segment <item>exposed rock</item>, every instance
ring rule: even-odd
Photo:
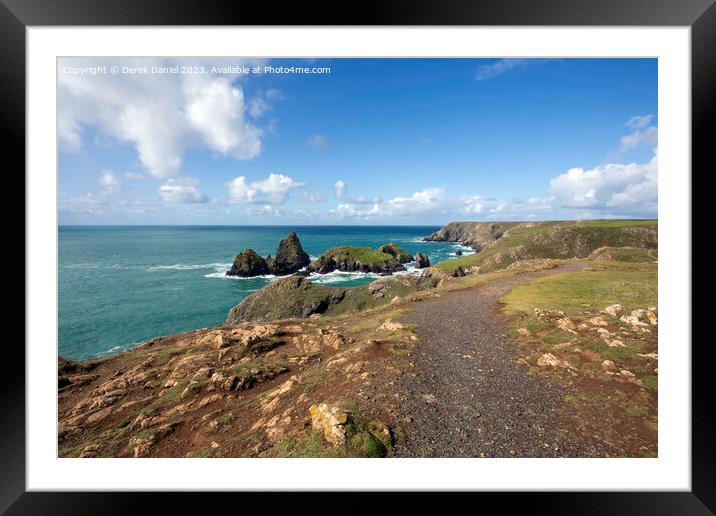
[[[393,243],[389,243],[382,246],[377,250],[390,255],[397,259],[401,264],[408,263],[414,261],[414,257]]]
[[[422,397],[427,404],[434,404],[437,402],[437,398],[432,394],[423,394]]]
[[[563,331],[574,334],[578,333],[575,330],[576,326],[572,320],[566,317],[557,320],[557,327]]]
[[[647,326],[647,322],[644,322],[645,320],[650,321],[647,317],[647,311],[643,309],[638,309],[632,311],[629,315],[625,315],[619,318],[621,321],[634,327]]]
[[[99,449],[99,445],[97,444],[91,444],[87,446],[80,452],[79,458],[92,458],[96,457],[96,454]]]
[[[608,326],[607,322],[603,320],[603,318],[599,316],[595,316],[595,317],[589,319],[588,322],[594,326],[599,326],[603,327],[604,326]]]
[[[479,251],[491,245],[503,235],[506,229],[515,224],[508,223],[486,222],[451,222],[436,232],[425,238],[425,241],[457,242],[463,245],[469,246]]]
[[[387,289],[387,285],[385,281],[380,280],[376,280],[368,285],[368,293],[376,299],[382,298],[385,296]]]
[[[616,318],[620,316],[620,315],[623,311],[623,309],[622,305],[618,304],[614,304],[607,307],[602,310],[602,313],[604,313],[608,315]]]
[[[604,360],[601,365],[602,369],[606,371],[615,369],[615,365],[613,361],[609,360]]]
[[[348,421],[348,414],[340,410],[336,407],[322,403],[318,405],[311,405],[309,408],[313,430],[322,431],[325,438],[328,442],[335,446],[343,445],[346,440],[346,425]]]
[[[459,249],[455,252],[455,256],[462,256],[463,254],[462,250],[459,250]]]
[[[541,367],[547,367],[545,366],[556,367],[561,366],[562,362],[556,357],[550,353],[546,353],[541,355],[537,361],[537,365]]]
[[[432,288],[441,286],[443,282],[451,277],[450,275],[446,273],[441,270],[434,267],[427,267],[422,270],[420,277],[421,281],[428,282],[429,280],[433,284],[427,288]]]
[[[416,267],[416,268],[420,269],[428,267],[430,267],[430,261],[428,256],[420,252],[415,255]]]
[[[310,264],[310,257],[302,248],[299,238],[295,232],[290,232],[287,237],[280,242],[275,257],[269,265],[269,270],[271,274],[280,275],[285,275],[294,273]]]
[[[407,327],[403,324],[395,322],[391,318],[387,318],[384,322],[379,328],[379,330],[390,331],[396,331],[401,330]]]
[[[251,249],[246,249],[237,255],[235,258],[231,268],[226,274],[228,276],[251,277],[268,274],[269,270],[266,260]]]
[[[227,347],[230,345],[230,341],[223,331],[217,330],[206,334],[202,336],[195,340],[195,344],[201,346],[207,346],[213,349],[219,349]]]
[[[534,308],[533,311],[536,319],[542,321],[549,321],[555,319],[562,319],[565,315],[563,311],[558,310],[554,310],[539,308]]]

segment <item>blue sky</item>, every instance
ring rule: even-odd
[[[439,224],[455,220],[534,220],[657,216],[657,59],[318,59],[314,60],[170,59],[71,59],[58,61],[59,207],[61,224]],[[169,66],[193,66],[198,73],[151,73]],[[212,73],[212,66],[248,67],[241,73]],[[322,73],[297,73],[289,67],[325,68]],[[148,73],[125,69],[145,66]],[[120,74],[108,72],[118,65]]]

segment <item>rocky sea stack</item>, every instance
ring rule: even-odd
[[[358,272],[384,274],[390,274],[394,272],[406,270],[403,264],[414,260],[411,255],[394,244],[390,243],[383,246],[376,250],[369,247],[340,246],[329,249],[323,255],[308,266],[308,271],[323,274],[329,273],[336,270],[346,272]]]
[[[267,274],[282,275],[290,275],[309,265],[310,261],[309,255],[304,251],[296,233],[291,231],[286,238],[281,241],[278,247],[275,258],[270,257],[264,258],[251,249],[244,250],[235,257],[232,267],[226,274],[230,276],[251,277]]]
[[[251,249],[246,249],[238,254],[235,258],[231,269],[226,274],[230,276],[251,277],[270,273],[265,259],[260,256],[254,251]]]
[[[414,261],[414,257],[393,243],[390,243],[379,247],[377,251],[392,255],[395,258],[402,264],[407,263]]]
[[[296,233],[291,231],[286,238],[281,241],[278,247],[274,260],[267,260],[269,268],[271,274],[282,275],[286,275],[294,273],[310,264],[310,257],[303,249]]]

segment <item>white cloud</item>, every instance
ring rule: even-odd
[[[628,120],[625,124],[625,126],[633,130],[638,130],[650,125],[653,118],[653,114],[648,114],[646,115],[640,115],[634,116]]]
[[[315,134],[309,138],[306,142],[306,144],[315,149],[327,149],[330,145],[328,138],[324,135],[320,134]]]
[[[158,191],[164,201],[171,202],[195,204],[205,203],[210,200],[206,195],[199,191],[196,186],[198,182],[194,179],[186,177],[181,178],[170,179],[164,184],[159,187]]]
[[[78,214],[94,216],[123,215],[142,215],[156,210],[156,208],[142,200],[131,196],[121,177],[111,170],[103,170],[98,179],[99,190],[94,192],[88,192],[82,195],[68,196],[61,193],[59,197],[59,211],[66,214]]]
[[[505,59],[501,59],[491,64],[480,66],[475,73],[475,80],[480,81],[489,80],[506,73],[514,69],[526,67],[532,65],[539,65],[550,61],[550,59],[530,58],[509,58]]]
[[[268,103],[264,99],[260,97],[256,97],[249,101],[249,106],[248,111],[252,118],[258,118],[262,116],[268,109]]]
[[[377,217],[406,217],[444,213],[447,205],[447,200],[443,188],[431,187],[407,196],[398,196],[384,202],[380,201],[373,203],[369,209],[362,208],[360,203],[348,202],[341,204],[331,212],[340,217],[372,218]]]
[[[639,147],[643,145],[647,145],[654,148],[658,143],[658,130],[656,126],[651,126],[643,130],[637,130],[633,133],[622,137],[620,140],[620,149],[622,153]]]
[[[291,178],[282,174],[271,173],[266,180],[249,183],[244,176],[240,176],[228,183],[229,195],[229,202],[234,203],[261,203],[277,205],[284,204],[288,199],[289,194],[291,190],[304,186],[306,183],[298,182]]]
[[[194,128],[200,132],[205,142],[209,147],[225,156],[230,156],[240,159],[253,159],[261,153],[261,130],[246,121],[244,114],[245,109],[243,92],[240,88],[232,86],[228,79],[222,77],[211,79],[191,75],[191,80],[186,80],[184,84],[187,100],[187,116]]]
[[[335,189],[335,195],[337,199],[342,199],[344,196],[346,192],[347,187],[346,183],[342,180],[338,180],[334,185]]]
[[[550,180],[550,190],[565,208],[581,208],[618,211],[622,213],[638,212],[644,214],[656,214],[658,195],[658,155],[656,151],[649,163],[613,164],[601,165],[589,170],[574,168]]]
[[[464,208],[464,212],[470,214],[487,214],[500,212],[506,208],[507,204],[503,201],[493,198],[485,198],[478,195],[476,196],[470,196],[463,198]]]
[[[340,200],[343,200],[347,204],[379,204],[383,201],[378,197],[370,197],[364,196],[352,197],[348,195],[348,185],[343,180],[339,180],[334,184],[335,190],[335,197]]]
[[[314,193],[302,192],[299,197],[304,201],[314,203],[323,202],[327,201],[324,195],[320,193]]]
[[[246,120],[249,108],[244,98],[242,88],[223,76],[207,76],[172,74],[131,74],[83,76],[65,72],[67,68],[96,65],[139,66],[160,66],[192,63],[192,60],[140,58],[84,59],[69,58],[58,60],[58,134],[62,151],[80,151],[82,147],[82,130],[84,126],[93,126],[102,134],[101,141],[130,144],[135,147],[140,161],[152,177],[163,179],[180,177],[183,158],[187,148],[194,145],[204,145],[221,154],[239,159],[252,159],[261,152],[261,130]],[[200,64],[209,68],[212,63],[205,60]],[[221,64],[230,64],[223,60]]]
[[[107,170],[102,173],[100,177],[99,182],[103,190],[110,192],[116,191],[120,189],[122,185],[121,182],[113,172]]]

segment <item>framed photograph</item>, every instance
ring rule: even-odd
[[[604,5],[600,2],[479,5],[473,2],[390,4],[349,14],[329,7],[319,25],[309,13],[182,2],[132,7],[113,2],[2,1],[5,142],[26,171],[26,340],[7,372],[3,427],[2,509],[12,514],[128,511],[143,504],[132,491],[527,491],[539,512],[707,514],[714,510],[714,457],[706,349],[691,346],[691,168],[708,161],[705,142],[714,96],[716,8],[709,2]]]

